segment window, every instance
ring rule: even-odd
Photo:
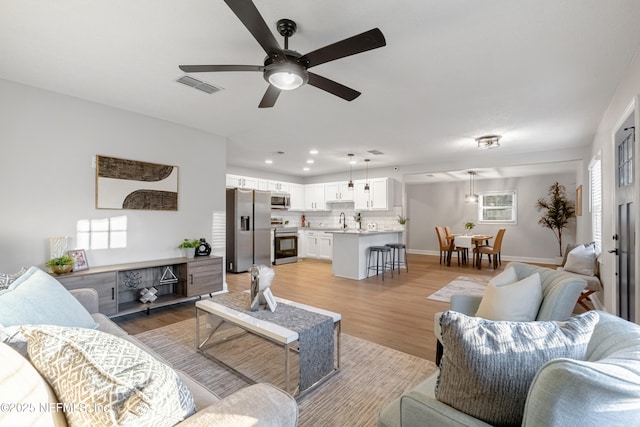
[[[589,166],[589,181],[590,185],[589,190],[589,205],[591,214],[592,230],[592,239],[595,243],[596,249],[596,253],[600,253],[602,240],[602,200],[601,177],[601,160],[598,158],[594,158]]]
[[[517,221],[517,200],[515,191],[493,191],[489,192],[482,192],[479,194],[478,211],[479,223],[496,224],[515,224]]]
[[[79,220],[77,223],[77,244],[78,248],[95,249],[124,248],[127,246],[127,216],[119,216],[115,217],[89,220]]]
[[[618,145],[618,186],[621,188],[625,187],[633,183],[633,133],[630,133],[628,137]]]

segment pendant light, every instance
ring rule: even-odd
[[[354,156],[354,154],[348,154],[349,160],[349,175],[348,190],[352,191],[353,189],[354,191],[354,184],[352,178],[352,166],[354,162],[353,158]]]
[[[370,159],[364,159],[366,166],[366,180],[364,188],[365,193],[370,191],[370,187],[368,177],[368,170]]]
[[[473,171],[468,171],[469,177],[469,194],[465,194],[465,203],[478,203],[479,199],[479,195],[475,194],[474,181],[474,176],[477,174]]]

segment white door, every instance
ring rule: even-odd
[[[615,176],[616,188],[615,194],[616,206],[616,231],[613,237],[616,247],[609,252],[616,254],[616,281],[617,307],[618,315],[626,320],[635,321],[636,316],[635,303],[637,293],[635,281],[635,190],[635,129],[633,125],[634,116],[632,113],[615,134],[616,150],[616,161]]]

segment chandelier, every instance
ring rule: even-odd
[[[476,174],[476,172],[472,171],[468,171],[469,177],[469,194],[465,194],[465,203],[477,203],[479,200],[479,196],[475,193],[474,182],[474,178]]]

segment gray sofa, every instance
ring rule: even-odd
[[[589,426],[636,425],[640,415],[640,326],[603,312],[598,312],[600,318],[589,343],[585,361],[559,359],[549,362],[538,371],[529,390],[522,425],[539,427],[560,426]],[[381,412],[377,423],[378,427],[439,426],[488,426],[488,424],[459,411],[437,400],[434,393],[439,374],[438,370],[421,383],[387,405]],[[538,272],[541,276],[543,289],[543,301],[536,320],[564,320],[570,316],[575,305],[577,297],[586,284],[583,280],[566,273],[522,263],[509,263],[515,267],[519,278]],[[452,299],[451,309],[473,316],[482,298],[460,295]]]
[[[556,359],[543,366],[537,373],[529,389],[522,425],[527,427],[572,426],[628,426],[637,425],[640,413],[640,326],[604,312],[599,312],[600,319],[589,342],[586,360]],[[456,410],[436,399],[434,391],[438,376],[436,372],[412,390],[407,392],[397,401],[389,405],[381,412],[378,422],[378,427],[413,426],[488,426],[490,425]]]
[[[267,384],[255,384],[242,389],[223,399],[219,397],[184,373],[176,370],[181,381],[191,393],[195,402],[196,412],[177,425],[186,426],[296,426],[298,421],[298,407],[296,402],[290,395],[275,387]],[[67,421],[63,411],[55,409],[60,403],[51,387],[34,367],[22,355],[9,345],[0,342],[0,358],[3,362],[0,366],[0,402],[5,403],[9,402],[12,406],[0,412],[0,425],[22,425],[67,426]],[[69,291],[89,313],[98,326],[98,330],[121,338],[133,343],[164,363],[169,364],[162,357],[112,322],[109,318],[98,312],[98,293],[93,289],[79,289]],[[49,402],[48,410],[42,410],[44,402]]]

